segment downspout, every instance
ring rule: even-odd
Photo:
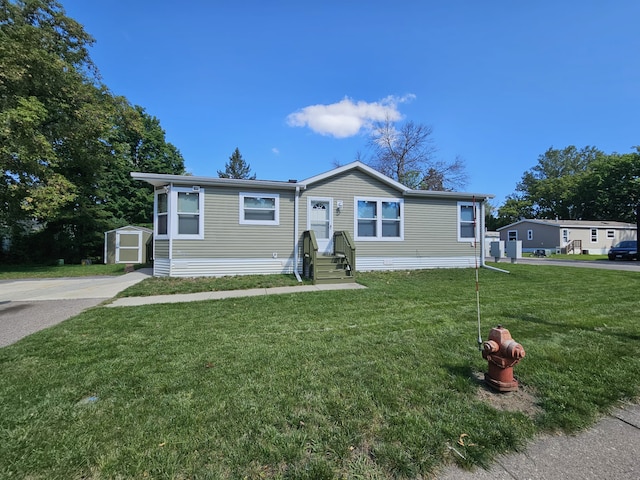
[[[173,186],[173,182],[168,185],[167,198],[167,204],[168,208],[167,217],[167,231],[169,239],[169,251],[168,255],[169,271],[169,277],[173,276],[172,275],[173,244],[172,221],[173,212],[173,208],[177,208],[177,204],[175,207],[172,205],[171,198]],[[154,253],[155,256],[155,250]]]
[[[294,262],[293,271],[296,278],[299,283],[302,283],[302,280],[299,274],[298,270],[299,248],[299,201],[300,187],[296,186],[295,194],[294,199]]]

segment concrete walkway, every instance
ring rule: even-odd
[[[495,461],[489,470],[464,471],[456,467],[450,467],[437,476],[438,480],[603,480],[640,479],[640,405],[627,403],[599,421],[595,426],[574,436],[559,435],[555,436],[547,435],[542,436],[532,443],[521,453],[502,456]]]
[[[202,292],[198,293],[136,297],[125,297],[116,299],[105,306],[110,307],[135,306],[164,303],[175,303],[212,300],[218,300],[228,298],[251,297],[256,296],[311,292],[318,291],[363,289],[367,287],[356,283],[344,283],[342,284],[302,285],[284,287],[262,288],[239,290]]]

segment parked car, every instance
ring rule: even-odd
[[[637,241],[623,241],[620,242],[609,250],[608,255],[609,260],[624,259],[624,260],[631,259],[638,259]]]

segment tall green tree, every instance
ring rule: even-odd
[[[0,222],[6,225],[22,225],[26,219],[35,219],[41,222],[53,217],[65,203],[73,201],[78,194],[73,184],[64,174],[65,151],[83,129],[83,123],[100,121],[87,115],[95,98],[96,70],[89,57],[87,49],[93,42],[92,37],[85,32],[81,25],[65,15],[60,4],[52,0],[0,0],[0,161],[2,177],[0,181]]]
[[[585,218],[636,223],[636,211],[640,204],[640,147],[636,147],[636,152],[622,154],[614,153],[600,158],[591,164],[586,175],[582,176],[576,188],[576,197],[580,203]]]
[[[132,170],[162,173],[184,173],[184,162],[178,150],[166,141],[159,121],[139,107],[132,107],[124,97],[116,97],[102,84],[87,51],[93,40],[76,21],[67,17],[61,5],[53,0],[0,0],[0,188],[0,236],[28,235],[19,243],[31,260],[64,257],[72,261],[101,254],[104,231],[128,223],[152,222],[153,189],[147,185],[136,185],[129,176]]]
[[[524,173],[516,188],[516,193],[507,200],[507,204],[499,210],[499,217],[522,218],[548,218],[575,219],[582,218],[585,213],[582,203],[576,197],[577,187],[593,162],[605,154],[594,147],[585,147],[579,150],[573,145],[560,150],[551,148],[538,158],[538,164]]]
[[[251,175],[251,167],[243,158],[238,148],[236,148],[225,165],[225,171],[217,170],[219,178],[246,179],[256,180],[256,174]]]

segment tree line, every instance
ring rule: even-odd
[[[3,241],[1,252],[6,261],[37,262],[60,258],[73,262],[101,255],[105,231],[129,224],[151,224],[153,217],[153,188],[130,178],[130,171],[185,174],[184,160],[177,148],[167,141],[159,120],[123,97],[114,94],[101,82],[98,70],[87,53],[94,40],[78,22],[68,17],[60,4],[53,0],[0,0],[0,173],[0,237]]]
[[[492,227],[497,228],[517,221],[524,218],[575,220],[600,220],[636,223],[638,211],[640,207],[640,147],[629,153],[606,153],[594,147],[589,146],[579,149],[574,146],[569,146],[562,149],[549,148],[545,153],[539,156],[537,164],[525,172],[517,185],[514,193],[508,196],[505,202],[497,211],[497,216],[491,219]]]

